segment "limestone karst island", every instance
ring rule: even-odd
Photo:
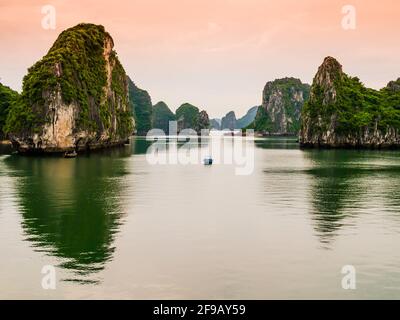
[[[295,78],[285,78],[267,82],[263,91],[261,106],[251,107],[244,117],[238,120],[233,110],[221,119],[210,119],[207,113],[188,103],[182,104],[174,114],[163,101],[153,106],[149,94],[136,86],[126,73],[115,50],[112,36],[100,25],[83,23],[62,32],[46,55],[31,67],[23,80],[23,89],[21,95],[1,84],[1,116],[2,138],[10,140],[14,148],[21,153],[62,153],[70,151],[80,152],[124,144],[133,134],[144,135],[152,128],[163,129],[168,135],[169,121],[178,121],[178,132],[188,127],[199,132],[203,129],[254,129],[259,135],[298,136],[302,147],[363,147],[378,148],[399,146],[400,110],[400,80],[392,81],[380,91],[366,88],[358,78],[345,75],[339,62],[331,57],[327,57],[319,68],[311,86]]]
[[[138,300],[129,311],[135,319],[255,319],[259,302],[261,315],[271,311],[261,300],[355,300],[400,299],[400,46],[397,40],[400,23],[400,0],[354,1],[353,5],[337,0],[172,0],[56,1],[0,0],[0,179],[0,299],[47,300]],[[300,302],[293,308],[281,308],[299,313]],[[145,317],[137,313],[143,307]]]

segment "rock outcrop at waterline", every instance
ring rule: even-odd
[[[341,64],[332,57],[327,57],[319,68],[312,85],[310,98],[303,108],[301,130],[299,138],[300,144],[304,147],[366,147],[375,148],[400,146],[400,80],[392,81],[384,88],[379,91],[367,88],[363,85],[357,77],[351,77],[343,72]]]
[[[129,101],[127,76],[113,48],[114,44],[112,37],[106,32],[103,26],[90,24],[80,24],[61,33],[47,54],[29,70],[23,81],[23,90],[20,101],[11,108],[5,128],[14,146],[21,152],[63,152],[73,150],[83,150],[101,148],[121,144],[134,132],[134,122]]]

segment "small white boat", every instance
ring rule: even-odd
[[[214,160],[210,157],[206,157],[203,161],[204,165],[212,165],[213,161]]]

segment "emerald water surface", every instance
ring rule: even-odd
[[[145,153],[149,143],[142,138],[134,138],[130,146],[68,159],[53,157],[23,157],[11,154],[7,147],[0,148],[0,298],[68,298],[192,299],[343,298],[400,298],[400,151],[300,150],[294,139],[271,138],[259,139],[254,143],[255,165],[253,175],[236,176],[233,165],[149,165]],[[42,277],[41,270],[44,265],[54,265],[57,273],[57,290],[44,290],[41,285]],[[342,277],[341,270],[344,265],[353,265],[356,269],[357,290],[344,290],[341,285]]]

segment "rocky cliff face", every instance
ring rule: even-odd
[[[300,122],[301,110],[305,102],[308,98],[310,90],[310,86],[307,84],[303,84],[299,79],[291,78],[285,78],[269,82],[265,86],[263,92],[263,97],[262,106],[258,110],[254,124],[254,129],[259,132],[263,132],[271,134],[286,135],[291,135],[298,134],[300,127]]]
[[[236,128],[241,129],[246,127],[253,123],[257,114],[258,110],[260,106],[255,106],[251,108],[250,108],[244,116],[236,120]]]
[[[28,74],[24,78],[22,95],[19,104],[11,108],[7,121],[6,128],[14,145],[21,152],[63,152],[73,150],[83,150],[101,148],[121,144],[132,134],[134,127],[134,122],[130,108],[128,93],[128,86],[126,74],[113,48],[114,44],[110,35],[105,31],[103,26],[88,24],[80,24],[62,32],[45,57],[28,70]]]
[[[210,129],[221,130],[221,120],[219,119],[211,119],[210,122]]]
[[[226,116],[222,118],[221,123],[221,130],[227,129],[229,130],[233,130],[237,128],[236,125],[237,119],[234,111],[230,111],[230,112],[226,114]]]
[[[134,115],[136,122],[136,131],[137,135],[146,135],[152,126],[152,116],[153,110],[151,98],[147,91],[144,90],[137,87],[133,81],[128,77],[128,85],[129,99],[131,106],[132,112]]]
[[[234,111],[231,111],[226,114],[221,120],[217,119],[212,119],[210,123],[211,127],[218,130],[229,129],[229,130],[240,129],[244,128],[250,125],[254,122],[259,106],[254,106],[248,110],[244,116],[238,119],[236,119],[236,115]]]
[[[209,119],[208,114],[204,110],[200,112],[199,108],[188,103],[184,103],[176,110],[177,128],[179,132],[184,129],[192,129],[199,133],[203,129],[209,129]]]
[[[209,129],[210,125],[209,117],[206,111],[204,110],[202,110],[199,114],[199,119],[198,123],[197,132],[201,132],[201,130],[205,129]]]
[[[395,81],[389,83],[387,87],[379,91],[367,88],[355,77],[350,77],[343,72],[341,64],[332,57],[327,57],[319,68],[313,82],[310,98],[303,109],[301,130],[299,139],[302,146],[329,147],[392,147],[400,145],[399,129],[400,125],[400,105],[399,82]]]
[[[15,91],[6,86],[5,86],[0,83],[0,141],[6,138],[6,135],[4,131],[7,117],[9,112],[12,105],[16,103],[17,99],[19,98],[19,94]]]
[[[400,92],[400,78],[399,78],[395,81],[390,81],[387,86],[386,89],[392,91],[394,93]]]

